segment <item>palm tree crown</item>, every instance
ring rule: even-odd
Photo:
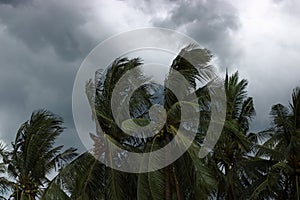
[[[15,140],[12,144],[12,150],[2,151],[1,154],[3,158],[3,162],[7,167],[7,171],[10,177],[15,181],[12,190],[15,192],[10,196],[16,199],[35,199],[42,194],[43,191],[49,181],[47,177],[52,170],[61,168],[63,164],[76,156],[76,149],[70,148],[62,152],[63,146],[55,146],[55,141],[59,135],[63,132],[62,121],[59,117],[45,110],[40,110],[32,114],[29,120],[22,124],[17,133]]]

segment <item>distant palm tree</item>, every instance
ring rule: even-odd
[[[2,159],[2,162],[0,164],[0,175],[1,173],[0,180],[0,199],[5,199],[3,195],[7,195],[9,191],[11,191],[13,184],[8,178],[6,173],[7,169],[7,167],[3,161]],[[0,142],[0,154],[4,154],[5,153],[7,149],[6,150],[6,145],[2,142]]]
[[[239,80],[238,71],[229,77],[226,72],[225,86],[227,101],[227,112],[226,119],[223,131],[212,153],[208,157],[208,164],[209,168],[214,169],[214,173],[218,182],[216,190],[211,195],[218,199],[226,199],[230,200],[239,199],[245,199],[246,191],[250,184],[249,182],[249,178],[246,173],[248,169],[246,163],[249,159],[249,155],[252,145],[248,132],[249,128],[249,121],[253,118],[255,111],[252,97],[247,97],[246,87],[248,83],[246,79]]]
[[[59,169],[68,161],[75,157],[77,154],[75,153],[76,149],[72,148],[62,151],[63,146],[55,146],[55,141],[59,135],[63,132],[62,119],[47,111],[43,110],[39,110],[31,115],[30,120],[21,125],[21,126],[17,133],[15,140],[12,144],[12,150],[1,151],[1,155],[3,159],[3,163],[7,166],[7,173],[13,180],[13,184],[12,189],[13,193],[10,197],[17,200],[36,199],[41,196],[49,181],[47,177],[54,169]]]
[[[263,144],[259,149],[256,155],[267,160],[277,162],[269,168],[266,178],[256,189],[252,195],[253,200],[258,197],[262,198],[265,197],[280,199],[300,199],[299,177],[300,175],[300,88],[296,87],[294,90],[292,96],[292,100],[288,108],[280,104],[273,105],[270,113],[273,119],[273,123],[271,128],[259,134],[266,139]]]

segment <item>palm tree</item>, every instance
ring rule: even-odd
[[[9,189],[8,184],[9,182],[7,178],[3,176],[1,176],[0,179],[0,193],[2,194],[6,193]],[[0,172],[1,174],[5,174],[6,170],[4,163],[1,163],[0,166]],[[5,198],[2,196],[0,196],[0,199]]]
[[[150,82],[148,78],[144,76],[139,68],[142,64],[141,59],[117,58],[105,72],[96,72],[95,83],[88,81],[86,93],[90,103],[95,109],[92,116],[98,122],[102,130],[96,125],[97,133],[90,135],[94,143],[93,155],[107,162],[116,162],[121,165],[127,163],[121,152],[111,152],[108,145],[104,141],[104,137],[127,151],[142,152],[152,151],[162,147],[172,140],[177,133],[180,123],[185,123],[180,116],[180,99],[177,99],[171,91],[165,87]],[[98,161],[87,152],[71,163],[51,182],[50,187],[52,191],[59,191],[67,200],[70,193],[72,198],[81,199],[87,198],[92,199],[138,199],[142,200],[155,199],[179,199],[207,199],[215,184],[215,180],[209,168],[205,166],[205,161],[198,158],[198,152],[202,143],[203,131],[200,127],[193,145],[177,161],[162,169],[152,172],[135,174],[122,172],[108,167]],[[192,91],[196,91],[196,99],[191,99],[190,104],[195,105],[195,101],[199,103],[197,111],[203,114],[201,119],[195,119],[206,125],[205,118],[209,118],[209,102],[207,85],[197,87],[198,80],[203,83],[210,81],[214,75],[213,68],[209,63],[212,56],[208,50],[191,45],[182,50],[174,60],[170,68],[170,72],[165,82],[173,81],[180,92],[185,92],[188,97]],[[161,104],[166,110],[166,122],[162,129],[153,136],[144,139],[140,137],[143,133],[137,133],[136,137],[128,135],[118,126],[111,110],[111,102],[113,90],[117,83],[124,74],[132,69],[136,71],[127,78],[128,82],[124,84],[123,88],[119,94],[120,102],[130,98],[130,115],[138,125],[149,124],[149,108],[155,104]],[[176,82],[172,77],[174,70],[182,74],[189,83],[189,90],[180,91],[183,82]],[[142,86],[135,91],[131,97],[126,93],[134,81],[143,82]],[[124,128],[129,129],[131,124],[123,121]],[[121,114],[124,108],[120,105],[116,107]],[[186,130],[193,128],[186,126]]]
[[[250,151],[252,146],[250,133],[248,134],[250,120],[252,119],[255,113],[253,101],[252,97],[247,97],[247,93],[246,88],[248,83],[246,79],[239,80],[238,71],[229,77],[226,72],[225,87],[227,99],[227,110],[226,119],[223,131],[216,145],[213,150],[212,154],[209,155],[207,163],[210,169],[214,169],[214,173],[218,181],[218,184],[216,189],[212,196],[218,199],[228,199],[232,200],[241,198],[245,200],[247,193],[247,189],[249,189],[252,183],[248,174],[250,169],[249,161],[251,160]]]
[[[253,198],[269,196],[268,197],[279,199],[300,199],[299,177],[300,173],[300,96],[300,88],[298,87],[294,89],[292,96],[292,100],[289,105],[289,107],[279,104],[273,105],[270,113],[273,120],[272,127],[269,129],[260,133],[261,137],[265,138],[264,144],[260,146],[256,156],[261,157],[267,160],[275,161],[276,163],[270,167],[264,180],[256,189],[252,195]]]
[[[0,178],[0,199],[5,199],[3,195],[7,194],[12,188],[13,184],[8,178],[6,174],[7,169],[5,163],[1,162],[0,165],[0,173],[2,176]],[[2,142],[0,142],[0,154],[3,154],[6,150],[6,145]]]
[[[12,150],[1,151],[1,155],[3,159],[3,163],[7,166],[7,173],[13,180],[13,193],[10,197],[17,200],[22,199],[36,199],[41,196],[49,181],[47,177],[54,169],[59,169],[68,161],[76,156],[76,149],[72,148],[62,151],[63,146],[55,146],[55,141],[59,135],[63,132],[62,119],[55,115],[45,110],[40,110],[33,113],[30,119],[21,125],[17,133],[15,140],[12,144]]]

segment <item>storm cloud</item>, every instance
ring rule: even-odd
[[[104,2],[99,5],[99,1],[71,1],[65,0],[61,1],[55,0],[45,1],[39,0],[17,1],[1,1],[0,3],[0,98],[0,140],[4,140],[8,144],[14,140],[15,134],[20,124],[28,119],[32,111],[45,108],[63,117],[65,122],[66,132],[61,138],[59,143],[77,147],[82,151],[83,149],[74,126],[72,114],[72,92],[74,79],[82,61],[97,44],[113,34],[129,29],[129,25],[117,18],[125,14],[121,12],[110,18],[102,18],[103,15],[115,6],[127,8],[125,3],[120,2],[100,8],[100,5],[105,6]],[[119,22],[120,25],[116,27]]]
[[[70,60],[78,59],[84,54],[89,51],[93,43],[89,34],[85,31],[84,26],[87,22],[89,20],[86,14],[89,10],[77,2],[76,1],[72,4],[62,1],[52,2],[54,1],[36,1],[27,3],[26,1],[21,5],[16,6],[4,5],[0,6],[0,15],[1,21],[5,26],[8,33],[23,41],[34,53],[36,53],[45,48],[52,48],[60,58]]]
[[[235,61],[238,57],[239,49],[234,40],[234,33],[238,30],[240,25],[239,18],[237,11],[233,6],[233,5],[225,1],[217,0],[212,0],[208,1],[204,0],[196,1],[198,0],[190,1],[181,0],[176,2],[176,5],[169,13],[165,18],[153,20],[154,25],[175,29],[176,29],[185,33],[189,36],[193,38],[206,48],[212,51],[214,55],[219,57],[220,65],[224,68],[233,65]]]
[[[7,143],[13,140],[17,129],[19,125],[29,118],[32,111],[42,108],[46,108],[63,117],[66,121],[67,133],[62,142],[78,143],[77,134],[73,127],[71,104],[71,98],[73,81],[80,63],[84,57],[93,47],[96,43],[84,28],[87,18],[83,13],[89,9],[84,7],[76,6],[66,2],[60,1],[1,1],[0,8],[0,65],[1,69],[0,80],[0,117],[1,121],[0,125],[1,137]]]
[[[239,70],[241,76],[249,81],[249,95],[254,97],[257,116],[252,124],[252,131],[261,130],[269,125],[269,111],[272,104],[282,103],[287,105],[293,88],[300,84],[299,80],[300,74],[299,63],[300,41],[299,37],[300,33],[299,23],[300,3],[295,0],[284,0],[248,1],[230,0],[226,1],[216,0],[179,0],[169,1],[161,0],[153,1],[149,0],[107,1],[89,0],[85,1],[51,0],[47,1],[39,0],[0,0],[0,139],[9,144],[14,138],[17,129],[21,123],[28,119],[32,111],[41,108],[46,108],[61,116],[65,119],[66,132],[59,142],[68,146],[76,146],[83,149],[74,127],[71,108],[73,83],[78,69],[82,61],[93,48],[102,41],[112,35],[137,28],[153,26],[173,29],[188,35],[210,50],[216,56],[216,63],[222,73],[227,68],[230,73]]]

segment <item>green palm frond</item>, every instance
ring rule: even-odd
[[[213,79],[215,75],[213,66],[209,65],[209,63],[211,60],[212,56],[208,50],[200,48],[194,45],[190,45],[183,49],[182,49],[178,56],[174,59],[169,72],[168,76],[165,81],[166,85],[171,84],[175,88],[177,88],[177,92],[182,92],[185,94],[182,96],[188,96],[189,94],[185,92],[188,92],[197,89],[197,81],[204,83],[206,83]],[[178,101],[173,93],[167,88],[165,88],[165,94],[164,92],[165,101],[164,105],[167,110],[175,103]],[[174,75],[174,69],[182,75],[185,79],[189,85],[184,85],[182,81],[176,79]],[[185,89],[189,87],[189,90]]]
[[[300,87],[298,87],[293,90],[292,98],[292,102],[290,103],[290,107],[292,111],[292,116],[294,119],[293,118],[295,128],[298,129],[300,129]]]
[[[12,144],[13,149],[4,153],[2,152],[4,164],[7,164],[7,173],[16,183],[14,184],[12,197],[18,199],[22,198],[27,199],[40,197],[44,189],[48,182],[47,176],[54,170],[62,167],[66,163],[72,159],[77,155],[76,149],[72,148],[68,149],[62,153],[61,153],[63,146],[55,146],[55,141],[65,129],[61,126],[63,122],[61,118],[46,110],[40,110],[33,113],[32,114],[29,120],[22,124],[17,133],[15,140]]]
[[[56,177],[50,182],[44,194],[43,198],[47,199],[51,199],[53,194],[57,192],[61,193],[61,195],[66,197],[67,194],[70,194],[70,199],[102,199],[104,195],[104,191],[106,167],[97,160],[94,156],[87,152],[81,155],[62,169],[60,171]]]
[[[267,140],[260,146],[258,146],[257,156],[266,158],[272,161],[277,162],[271,166],[267,172],[267,176],[261,186],[256,189],[252,196],[258,196],[256,195],[266,194],[277,199],[300,199],[298,172],[300,172],[300,166],[298,163],[300,160],[299,156],[300,146],[300,142],[299,135],[297,131],[297,125],[299,118],[298,114],[300,97],[298,88],[293,90],[292,101],[289,108],[284,106],[281,104],[277,104],[272,107],[270,114],[273,120],[271,128],[265,131],[268,136]]]

